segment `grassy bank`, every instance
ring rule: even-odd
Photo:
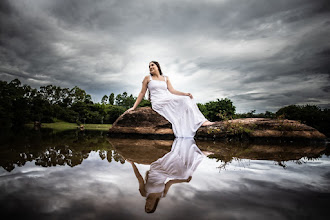
[[[50,128],[56,130],[68,130],[81,128],[76,123],[60,122],[56,122],[54,123],[42,123],[41,128]],[[86,130],[105,130],[107,131],[113,125],[109,124],[86,124],[84,125]],[[28,127],[34,128],[34,124],[26,124],[27,128]]]

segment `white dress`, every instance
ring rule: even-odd
[[[154,80],[152,78],[150,74],[150,80],[152,80],[148,83],[148,87],[150,94],[150,98],[153,111],[154,110],[168,120],[172,125],[172,129],[174,133],[175,137],[194,137],[196,132],[201,125],[207,120],[204,116],[200,111],[195,101],[188,96],[173,95],[168,91],[167,86],[167,77],[164,76],[165,80],[166,81]]]
[[[151,163],[147,181],[145,186],[147,193],[147,198],[150,193],[155,193],[164,192],[165,186],[167,179],[187,179],[192,176],[194,172],[197,168],[200,163],[205,156],[197,146],[195,142],[194,138],[175,138],[170,152],[164,155],[163,157],[152,163]]]

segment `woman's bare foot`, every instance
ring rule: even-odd
[[[202,126],[207,126],[215,124],[215,122],[213,122],[207,121],[203,123]]]
[[[208,156],[214,153],[211,152],[209,151],[202,151],[202,153],[206,156]]]

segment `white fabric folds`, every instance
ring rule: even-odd
[[[152,163],[151,163],[146,184],[147,197],[151,193],[156,193],[163,192],[165,188],[165,184],[168,179],[187,179],[192,176],[194,172],[205,156],[197,146],[195,142],[194,138],[175,138],[172,147],[171,151],[163,156],[163,157]]]
[[[172,125],[172,129],[174,133],[175,137],[194,137],[196,132],[201,125],[207,120],[204,116],[200,111],[194,99],[192,99],[188,96],[184,96],[174,95],[170,93],[167,89],[166,76],[165,81],[153,80],[150,75],[151,80],[148,84],[148,88],[150,92],[150,97],[153,111],[154,110],[168,120]]]

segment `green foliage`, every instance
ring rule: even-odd
[[[111,93],[109,97],[109,103],[110,105],[114,105],[114,93]]]
[[[115,99],[115,104],[119,106],[123,106],[126,109],[133,107],[134,104],[136,100],[136,98],[134,98],[132,94],[129,97],[127,93],[128,92],[123,92],[122,94],[118,94]]]
[[[234,106],[232,101],[230,99],[226,98],[224,99],[220,99],[222,100],[217,99],[217,101],[211,101],[209,102],[204,105],[199,103],[197,104],[200,110],[208,120],[212,121],[216,121],[223,120],[226,118],[232,118],[235,114],[236,107]]]
[[[276,118],[276,117],[275,113],[269,112],[271,111],[266,111],[265,113],[261,113],[255,114],[256,110],[251,110],[250,112],[246,113],[239,114],[235,114],[234,118]]]
[[[0,125],[9,127],[13,125],[21,125],[33,121],[39,121],[43,123],[51,123],[60,120],[67,122],[75,123],[79,124],[84,123],[101,123],[99,124],[107,123],[109,124],[114,122],[126,109],[133,106],[136,99],[131,95],[128,96],[126,92],[117,96],[116,101],[118,105],[107,104],[108,100],[108,96],[105,95],[102,99],[102,104],[98,103],[93,104],[91,96],[82,89],[76,86],[72,89],[66,88],[63,89],[57,86],[49,85],[40,87],[41,90],[33,89],[29,86],[24,85],[22,86],[20,80],[16,79],[9,83],[0,81]],[[150,102],[144,100],[139,106],[150,106]],[[114,102],[114,94],[110,93],[109,102]]]
[[[252,124],[253,125],[248,124],[244,124],[240,122],[226,121],[222,124],[221,128],[211,128],[213,127],[208,128],[207,133],[209,134],[213,134],[222,133],[226,135],[234,135],[248,133],[249,133],[256,129],[256,125]]]
[[[197,103],[197,105],[202,114],[203,114],[206,118],[209,113],[205,105],[200,103]]]
[[[290,105],[279,109],[276,113],[277,117],[281,116],[287,119],[297,120],[303,123],[313,127],[317,129],[322,132],[328,136],[330,135],[330,130],[329,126],[330,122],[330,111],[329,109],[325,109],[323,110],[319,107],[315,105],[310,105],[306,104],[308,105]]]
[[[101,100],[101,102],[102,104],[106,104],[108,100],[108,96],[106,95],[105,94]]]
[[[80,87],[75,86],[72,90],[70,90],[71,95],[72,93],[73,99],[73,103],[82,102],[86,103],[87,104],[91,104],[93,103],[91,99],[91,96],[84,91],[85,90],[78,88]]]
[[[9,83],[0,81],[0,118],[1,126],[21,125],[30,121],[50,122],[54,122],[54,119],[58,119],[70,122],[75,122],[81,118],[81,114],[87,111],[77,108],[86,105],[92,105],[91,96],[77,86],[72,89],[65,88],[63,89],[59,87],[51,85],[40,87],[41,90],[33,89],[29,86],[25,85],[22,86],[20,80],[16,79]],[[97,117],[94,112],[91,116]],[[79,109],[79,112],[74,110]]]
[[[105,123],[110,124],[112,124],[120,115],[124,113],[126,109],[123,107],[122,106],[108,105],[106,109]]]
[[[148,107],[146,106],[151,107],[151,102],[149,100],[143,99],[142,99],[139,105],[139,107]]]
[[[0,81],[0,120],[1,126],[6,126],[17,125],[22,124],[28,122],[29,118],[29,110],[28,106],[29,104],[29,100],[23,96],[31,89],[29,86],[21,86],[21,83],[17,78],[9,83]]]
[[[81,123],[102,124],[104,123],[111,124],[127,109],[134,105],[136,98],[124,92],[116,96],[112,92],[108,98],[107,94],[103,96],[101,103],[93,103],[91,96],[77,86],[71,89],[50,85],[40,87],[40,90],[34,89],[27,85],[22,85],[18,78],[8,83],[4,81],[0,81],[0,126],[10,126],[21,125],[28,122],[35,121],[39,121],[43,123],[61,120],[68,122],[80,124]],[[231,100],[226,98],[220,100],[212,101],[205,104],[197,103],[200,110],[208,120],[213,121],[226,120],[234,118],[259,117],[276,118],[281,117],[300,121],[319,130],[329,136],[330,113],[329,109],[321,110],[317,105],[303,105],[305,106],[293,105],[287,106],[280,109],[276,113],[268,112],[256,114],[256,110],[251,110],[250,112],[241,114],[235,114],[236,109]],[[150,101],[143,99],[138,107],[151,106]],[[242,128],[239,125],[232,130],[241,132]]]

